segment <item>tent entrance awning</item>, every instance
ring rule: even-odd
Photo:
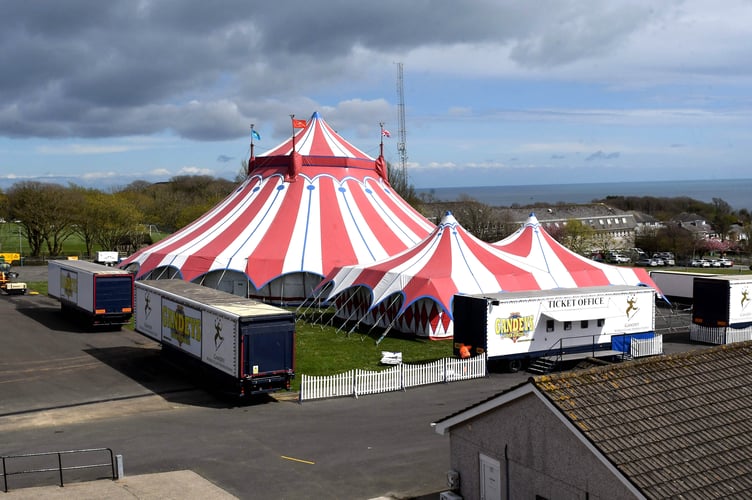
[[[624,314],[624,311],[619,311],[613,308],[599,308],[595,309],[560,310],[550,310],[541,312],[543,315],[560,322],[602,319],[617,317]]]

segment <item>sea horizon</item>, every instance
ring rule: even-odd
[[[735,210],[746,209],[752,211],[752,179],[705,179],[698,180],[644,181],[622,182],[604,182],[557,184],[443,187],[439,188],[416,188],[417,194],[429,194],[441,201],[456,201],[459,197],[464,195],[491,206],[509,207],[513,205],[556,204],[561,203],[582,204],[613,196],[647,196],[672,198],[684,196],[711,204],[715,197],[724,200]]]

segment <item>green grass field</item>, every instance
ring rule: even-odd
[[[8,252],[19,253],[25,258],[29,258],[30,247],[27,240],[22,235],[19,235],[20,226],[12,222],[0,223],[0,252]],[[84,243],[80,236],[74,234],[67,238],[64,243],[62,256],[76,256],[80,258],[86,257],[86,248]],[[150,234],[153,242],[159,241],[168,234],[154,232]],[[46,245],[41,248],[43,258],[49,256]],[[102,248],[95,244],[92,249],[92,252],[111,249]]]

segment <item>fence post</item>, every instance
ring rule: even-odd
[[[63,475],[62,462],[61,453],[59,452],[57,453],[58,459],[59,470],[60,486],[64,488],[63,479]]]
[[[115,458],[116,458],[117,470],[117,474],[116,479],[120,479],[124,477],[123,457],[121,454],[117,454]]]
[[[352,388],[354,397],[357,399],[358,398],[357,387],[357,374],[359,370],[355,369],[353,372]]]

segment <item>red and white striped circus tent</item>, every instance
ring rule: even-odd
[[[655,288],[660,296],[660,291],[645,269],[610,265],[588,259],[566,248],[547,233],[533,213],[523,226],[510,236],[494,244],[495,247],[503,251],[510,262],[514,262],[521,258],[536,268],[536,278],[545,283],[541,288],[567,288],[610,285],[643,285]]]
[[[237,294],[279,303],[297,303],[308,297],[326,274],[336,267],[351,264],[366,264],[384,259],[415,245],[428,235],[435,226],[416,211],[393,190],[388,182],[383,154],[374,159],[344,140],[315,112],[309,121],[293,120],[294,125],[306,125],[288,140],[257,157],[251,155],[247,179],[224,200],[192,223],[166,238],[133,254],[121,263],[120,267],[137,270],[137,279],[179,278]]]
[[[356,319],[362,323],[436,339],[453,337],[452,301],[455,294],[474,294],[620,284],[655,286],[643,269],[620,268],[596,263],[590,268],[584,265],[588,262],[560,245],[544,232],[533,214],[519,231],[505,240],[502,248],[479,240],[465,230],[448,212],[433,233],[416,246],[386,260],[366,265],[351,265],[333,270],[322,282],[320,289],[334,303],[339,319]]]

